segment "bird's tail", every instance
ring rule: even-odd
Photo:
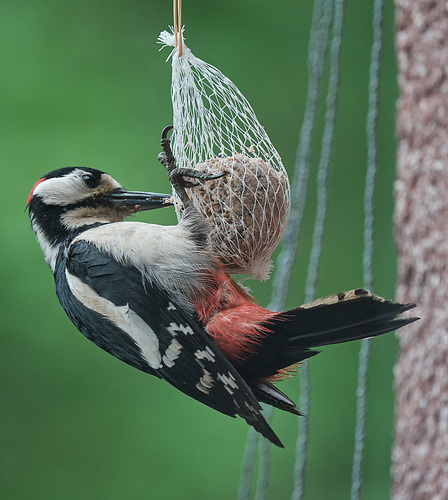
[[[364,289],[357,289],[351,291],[333,295],[276,315],[263,325],[272,332],[264,337],[249,359],[245,363],[243,376],[247,379],[258,380],[274,380],[285,369],[318,353],[314,348],[326,345],[341,343],[380,335],[400,328],[418,319],[414,317],[400,318],[401,314],[415,306],[415,304],[401,304],[392,302],[375,295]],[[274,393],[262,387],[265,399]],[[290,406],[292,413],[297,412]],[[278,395],[276,399],[282,398]]]
[[[310,348],[356,340],[380,335],[400,328],[418,319],[417,317],[407,318],[398,317],[403,313],[415,307],[415,304],[402,304],[392,302],[375,295],[364,289],[357,289],[349,292],[345,292],[314,301],[284,313],[285,321],[280,320],[277,324],[286,334],[291,347],[296,346]]]

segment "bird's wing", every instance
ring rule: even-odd
[[[239,415],[271,441],[280,446],[280,442],[260,413],[261,407],[250,389],[232,365],[218,349],[203,329],[190,314],[183,311],[171,300],[165,290],[158,288],[147,280],[138,269],[122,264],[97,248],[94,244],[77,239],[70,247],[66,256],[59,259],[55,275],[59,299],[70,318],[81,332],[96,344],[119,359],[135,367],[164,379],[189,396],[225,414],[232,416]]]

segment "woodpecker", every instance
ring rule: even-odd
[[[281,313],[268,310],[256,304],[251,296],[227,274],[207,245],[208,225],[189,200],[184,187],[190,185],[184,178],[200,177],[205,181],[212,176],[175,168],[165,130],[162,137],[163,153],[159,158],[168,171],[169,178],[184,206],[183,219],[175,226],[166,226],[123,220],[135,212],[172,206],[171,195],[137,191],[127,191],[107,173],[87,167],[70,167],[54,170],[37,181],[30,193],[27,204],[32,226],[47,262],[53,273],[57,296],[67,315],[81,333],[98,346],[131,366],[165,380],[187,395],[224,414],[234,417],[238,415],[274,444],[283,448],[282,443],[263,417],[260,401],[297,415],[303,415],[292,401],[273,384],[288,374],[292,366],[318,353],[316,347],[376,336],[399,328],[417,319],[399,317],[415,305],[393,303],[362,289],[337,294]]]

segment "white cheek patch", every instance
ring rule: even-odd
[[[159,369],[162,367],[162,358],[159,348],[159,341],[157,336],[150,326],[127,305],[118,307],[108,300],[99,295],[88,285],[72,274],[66,271],[66,276],[69,288],[73,294],[82,304],[105,317],[117,327],[130,336],[139,348],[143,357],[152,369]],[[176,351],[175,347],[173,347],[168,355],[173,361]]]
[[[78,171],[74,171],[68,175],[61,177],[50,178],[39,184],[38,184],[34,190],[33,195],[38,195],[46,205],[52,205],[65,206],[76,203],[90,196],[91,194],[87,187],[83,184]]]
[[[82,180],[82,176],[87,173],[81,167],[67,175],[60,177],[48,178],[36,185],[32,193],[39,196],[45,204],[50,205],[66,206],[77,203],[96,194],[108,192],[121,187],[109,174],[102,174],[101,181],[96,189],[91,189],[86,186]]]

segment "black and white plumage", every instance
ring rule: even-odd
[[[395,304],[375,296],[364,290],[357,290],[283,313],[276,313],[257,306],[249,295],[226,274],[207,246],[208,227],[191,205],[187,206],[182,220],[177,226],[163,226],[122,220],[132,213],[171,205],[170,195],[125,191],[109,174],[85,167],[70,167],[51,172],[38,181],[31,192],[28,202],[31,221],[46,260],[54,275],[57,295],[62,306],[74,324],[89,340],[119,359],[138,369],[163,379],[193,398],[227,415],[239,415],[274,444],[283,446],[263,417],[259,400],[296,414],[301,414],[293,402],[271,383],[282,374],[283,369],[317,353],[313,347],[377,335],[403,326],[416,318],[401,319],[396,316],[414,306]]]
[[[96,245],[78,237],[71,245],[66,256],[60,256],[55,267],[56,287],[61,304],[77,328],[97,345],[121,360],[141,370],[166,380],[177,388],[204,403],[227,414],[232,406],[233,389],[238,385],[244,391],[245,385],[232,366],[222,355],[204,332],[181,307],[174,304],[167,292],[145,276],[135,267],[121,263],[98,249]],[[250,402],[250,391],[246,390],[242,406]]]

